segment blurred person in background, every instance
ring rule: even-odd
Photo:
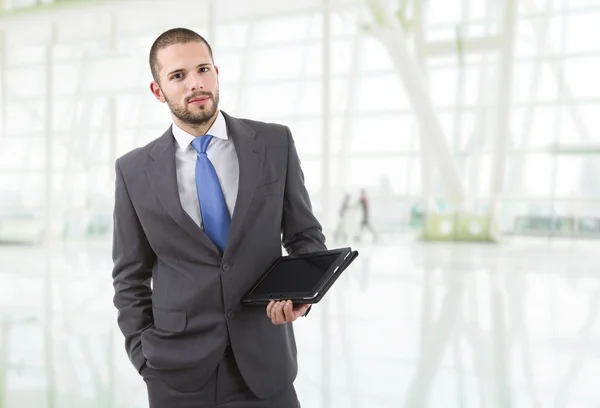
[[[232,117],[219,109],[219,81],[211,47],[203,37],[190,30],[179,28],[166,31],[157,38],[150,50],[151,90],[158,102],[167,103],[172,115],[172,124],[163,135],[145,146],[129,152],[116,161],[113,257],[114,304],[118,310],[118,324],[125,337],[126,350],[132,363],[146,382],[151,408],[248,407],[283,408],[300,407],[293,384],[297,373],[297,353],[292,322],[307,313],[309,306],[287,302],[271,302],[266,308],[241,306],[240,301],[243,295],[281,253],[282,243],[289,255],[326,250],[322,228],[313,213],[291,132],[286,126]]]
[[[361,210],[361,219],[358,234],[355,241],[360,242],[362,236],[365,229],[369,230],[373,237],[373,241],[377,241],[377,236],[371,224],[369,219],[370,215],[370,204],[365,189],[363,188],[360,193],[359,203],[358,204]]]
[[[347,193],[345,195],[339,210],[339,218],[337,227],[334,233],[334,240],[337,242],[345,242],[348,237],[348,230],[349,226],[348,223],[349,219],[348,215],[351,205],[350,201],[351,199],[351,195]]]

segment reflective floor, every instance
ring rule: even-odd
[[[362,254],[340,279],[322,304],[316,306],[308,317],[295,324],[301,368],[296,384],[303,407],[313,408],[538,407],[567,408],[600,407],[600,323],[598,319],[600,303],[600,242],[536,239],[516,240],[500,245],[474,244],[424,244],[406,236],[378,244],[354,245]],[[0,245],[0,408],[147,407],[145,388],[126,358],[112,303],[110,245],[89,243],[48,248]]]

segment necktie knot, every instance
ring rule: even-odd
[[[197,137],[192,141],[192,146],[196,151],[199,154],[205,154],[209,144],[213,137],[212,135],[207,135],[203,136]]]

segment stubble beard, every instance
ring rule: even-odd
[[[217,91],[216,95],[205,93],[201,93],[193,95],[185,101],[183,106],[175,104],[170,99],[165,98],[170,109],[174,116],[184,123],[194,127],[205,125],[207,123],[214,117],[217,111],[219,102],[219,94]],[[208,96],[212,102],[211,106],[206,105],[200,106],[198,112],[192,112],[188,107],[188,101],[199,96]]]

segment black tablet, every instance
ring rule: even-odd
[[[359,253],[349,248],[336,249],[291,256],[285,256],[278,258],[245,295],[242,299],[242,303],[246,304],[265,305],[274,300],[291,300],[296,303],[314,304],[320,301],[338,277],[356,257]]]

